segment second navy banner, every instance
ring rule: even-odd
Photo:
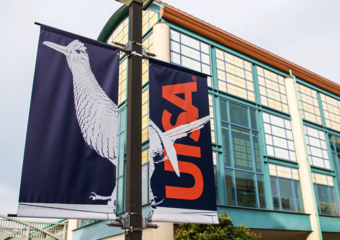
[[[149,59],[150,117],[149,123],[150,135],[150,163],[149,168],[151,205],[153,209],[152,221],[200,223],[218,223],[217,211],[216,209],[211,136],[207,81],[207,75],[185,68],[153,59]]]

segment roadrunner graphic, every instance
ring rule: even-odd
[[[117,125],[118,107],[106,94],[100,86],[91,70],[88,53],[84,44],[77,40],[74,40],[66,46],[62,46],[48,41],[43,42],[43,44],[59,52],[63,53],[66,57],[67,62],[73,76],[73,84],[74,100],[77,119],[85,142],[102,157],[107,159],[116,166],[117,149],[116,145],[117,131]],[[111,196],[100,196],[93,192],[91,194],[90,199],[95,200],[108,200],[108,207],[115,208],[116,204],[115,200],[116,192],[116,188],[114,188]]]
[[[150,180],[155,170],[155,165],[166,160],[170,160],[170,162],[177,176],[180,177],[180,172],[178,166],[178,161],[174,143],[177,139],[182,138],[188,136],[192,132],[203,128],[206,123],[210,121],[210,115],[207,116],[187,124],[181,125],[177,127],[167,131],[163,133],[153,122],[151,119],[149,120],[150,132],[150,163],[149,167],[150,176]],[[164,201],[164,199],[156,203],[157,196],[154,196],[151,188],[150,192],[151,204],[152,208],[157,208],[157,206]],[[164,148],[168,154],[164,157]]]

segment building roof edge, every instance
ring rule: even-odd
[[[340,95],[340,85],[311,71],[304,68],[272,53],[223,30],[187,13],[167,4],[167,3],[161,1],[164,7],[161,11],[161,17],[169,21],[182,26],[210,39],[248,55],[267,64],[289,73],[290,68],[295,76],[338,95]]]

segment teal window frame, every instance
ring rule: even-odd
[[[297,163],[297,159],[295,150],[295,146],[292,127],[291,125],[291,121],[287,119],[278,116],[264,111],[262,111],[262,117],[264,136],[264,141],[266,144],[266,150],[267,156],[275,159]],[[287,150],[289,155],[289,159],[287,159],[280,157],[276,156],[275,149],[275,147],[282,149]],[[274,137],[282,139],[286,141],[287,143],[287,148],[284,148],[280,146],[275,146],[273,138],[275,138]],[[285,132],[285,137],[283,137],[273,134],[273,126],[284,130]],[[282,119],[284,123],[284,127],[272,123],[271,115],[272,116]],[[273,147],[273,152],[274,152],[273,156],[268,154],[268,145],[269,145],[269,147]],[[268,143],[268,140],[266,135],[270,135],[272,138],[272,144]],[[266,124],[270,126],[270,133],[267,133],[265,129]],[[267,122],[264,118],[264,114],[267,114],[269,118],[269,122]],[[289,142],[292,142],[294,151],[293,149],[292,151],[289,146]],[[293,152],[295,160],[291,160],[292,157],[290,152]],[[288,133],[289,131],[291,135],[291,138],[287,137]],[[289,125],[289,127],[286,126]]]
[[[183,66],[182,57],[190,58],[189,59],[197,62],[200,64],[200,68],[199,72],[202,72],[206,74],[211,75],[212,69],[212,60],[211,47],[210,45],[195,38],[179,31],[170,28],[170,61],[171,63],[190,68],[184,65]],[[198,51],[200,56],[199,57],[200,59],[198,60],[182,53],[182,46],[189,48],[191,50]],[[182,42],[182,35],[183,35],[199,42],[199,49],[193,47]],[[202,54],[210,56],[209,57],[209,64],[206,63],[202,61]],[[171,35],[172,31],[178,34],[179,34],[179,40],[173,39],[172,40]],[[179,56],[179,63],[174,61],[173,60],[172,53],[180,55]],[[179,46],[179,51],[175,51],[171,42],[177,43]],[[202,51],[202,44],[203,44],[207,45],[208,51],[209,53]],[[203,69],[203,65],[205,65],[209,66],[210,71],[208,72],[204,72]],[[211,78],[212,77],[208,77],[208,86],[212,88]]]
[[[142,150],[142,153],[146,151],[147,151],[147,161],[144,163],[142,163],[142,206],[143,206],[150,203],[151,202],[150,195],[150,185],[149,166],[150,162],[149,155],[149,147],[147,147]],[[146,178],[144,181],[143,176],[143,171],[146,170]],[[144,186],[145,186],[146,192],[146,196],[144,196],[143,191]],[[143,200],[146,199],[146,201]]]
[[[221,101],[225,101],[227,109],[227,119],[223,121],[222,117],[220,118],[221,122],[221,134],[222,132],[222,125],[224,124],[228,125],[228,149],[230,149],[227,154],[222,146],[223,156],[227,156],[228,153],[231,164],[230,166],[223,165],[224,167],[224,172],[228,171],[228,170],[232,172],[232,185],[233,187],[230,194],[234,195],[234,200],[235,204],[232,205],[227,202],[228,197],[228,193],[227,184],[224,186],[226,205],[229,206],[243,207],[261,209],[268,209],[267,188],[265,179],[263,159],[262,160],[261,140],[259,126],[258,114],[257,110],[248,106],[239,104],[239,103],[226,99],[220,98],[220,105]],[[233,148],[232,129],[232,125],[239,128],[246,129],[250,134],[248,135],[252,136],[255,131],[258,137],[258,148],[261,171],[258,171],[256,167],[256,160],[253,139],[253,137],[249,137],[250,143],[252,163],[253,169],[252,171],[239,168],[235,168],[234,162],[233,152]],[[254,175],[253,181],[255,186],[256,202],[256,207],[242,206],[238,206],[237,194],[237,190],[236,175],[237,172],[242,172]],[[238,105],[247,109],[247,117],[248,127],[247,127],[233,123],[230,119],[230,103]],[[259,188],[258,184],[259,180],[258,176],[262,176],[264,206],[260,205]],[[252,128],[250,112],[250,109],[255,111],[257,119],[256,128]],[[224,175],[224,182],[226,182],[226,178]]]
[[[340,198],[338,197],[340,194],[340,141],[339,143],[339,150],[337,149],[336,145],[335,137],[339,139],[340,140],[340,134],[337,135],[333,133],[328,133],[328,138],[331,154],[332,152],[331,157],[333,161],[333,164],[335,171],[336,180],[334,181],[334,185],[337,198]],[[332,137],[332,142],[331,140]],[[340,214],[340,209],[339,212]]]
[[[118,116],[119,121],[117,137],[118,141],[117,140],[118,147],[117,145],[118,154],[116,170],[116,200],[117,206],[116,208],[117,214],[123,213],[125,210],[125,172],[126,150],[126,113],[127,115],[126,107],[124,107],[119,111]]]
[[[219,179],[219,174],[218,157],[218,152],[214,151],[212,151],[213,156],[213,160],[217,160],[215,161],[217,162],[213,161],[214,175],[215,188],[216,202],[217,205],[220,204],[220,200]]]
[[[308,151],[309,156],[311,161],[310,165],[316,168],[319,168],[327,170],[333,170],[333,165],[332,167],[330,156],[327,145],[327,140],[325,132],[316,128],[310,127],[312,126],[305,125],[304,128],[305,128],[306,140],[307,141],[306,143]],[[313,162],[314,157],[322,159],[323,163],[324,163],[324,167],[316,165]],[[312,148],[316,148],[321,150],[322,157],[320,158],[319,156],[312,154]],[[308,129],[318,131],[319,137],[319,138],[317,138],[313,136],[308,133]],[[321,145],[321,147],[316,146],[312,144],[311,143],[310,141],[311,139],[320,141]],[[328,160],[329,167],[328,168],[325,164]],[[324,139],[321,138],[323,137],[320,137],[320,133],[322,133],[324,137]],[[325,158],[324,155],[326,152],[327,154],[328,159]],[[324,145],[326,146],[322,146],[322,141],[324,141]]]
[[[234,94],[229,90],[228,84],[232,85],[234,87],[238,88],[243,89],[246,93],[247,98],[243,98],[244,99],[248,101],[254,102],[258,102],[257,101],[255,90],[254,73],[253,64],[250,62],[246,60],[228,52],[222,50],[218,48],[215,48],[215,53],[214,55],[215,59],[216,71],[217,85],[217,89],[222,92],[242,98]],[[235,67],[243,70],[244,76],[242,77],[238,76],[233,73],[227,71],[225,64],[229,64]],[[243,79],[245,83],[245,87],[243,87],[236,85],[228,80],[228,74],[234,76],[235,78],[239,78]],[[228,54],[241,60],[243,64],[242,63],[243,67],[235,65],[235,64],[230,62],[226,60],[225,55]],[[218,81],[224,82],[226,86],[226,91],[224,91],[219,88],[219,84]],[[223,59],[219,58],[217,58],[217,50],[222,52],[223,54]],[[223,69],[218,67],[217,61],[222,61],[223,63]],[[218,71],[222,72],[223,74],[224,79],[220,78],[218,78],[219,74],[218,75]],[[250,91],[253,95],[254,100],[249,100],[249,93]],[[248,88],[248,82],[250,82],[252,86],[252,89]],[[251,76],[251,80],[247,78],[247,73]],[[246,64],[250,64],[250,69],[247,69]]]
[[[276,176],[271,173],[270,174],[270,180],[272,192],[273,209],[275,210],[282,211],[297,212],[304,213],[303,198],[301,190],[301,187],[299,174],[297,169],[285,166],[281,166],[276,164],[270,164],[269,167],[270,169],[273,165],[275,168],[275,172]],[[280,188],[280,179],[289,180],[290,182],[292,194],[292,198],[294,202],[294,205],[295,211],[283,210],[282,203],[282,191],[286,190],[285,188],[284,190]],[[290,169],[290,173],[291,177],[288,177],[286,173],[286,176],[280,176],[277,172],[277,167],[283,167],[285,170]],[[274,198],[275,197],[278,197],[279,209],[275,209]],[[273,185],[271,184],[273,184],[272,180],[276,181],[275,182],[275,187],[277,192],[277,196],[274,196]],[[294,169],[297,173],[297,175],[298,179],[294,178],[294,172],[293,174]],[[301,210],[299,212],[298,207],[298,201],[300,201]],[[299,185],[299,189],[297,191],[295,184],[296,181]],[[301,199],[296,196],[297,194],[301,196]]]
[[[332,178],[333,182],[333,186],[328,183],[327,184],[323,183],[316,183],[313,176],[313,184],[315,192],[317,203],[318,210],[320,215],[333,216],[340,216],[339,207],[339,205],[337,201],[336,189],[336,185],[335,187],[333,176],[322,174],[317,173],[317,174]],[[329,202],[330,210],[333,214],[331,214],[323,213],[322,210],[320,197],[321,196],[319,195],[323,193],[319,191],[319,187],[324,187],[326,191],[325,194],[327,194],[328,202]],[[334,211],[334,206],[332,202],[335,202],[335,206],[338,208],[335,210]],[[313,175],[315,174],[313,173],[312,173]]]

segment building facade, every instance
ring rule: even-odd
[[[215,182],[218,211],[226,211],[236,225],[243,223],[254,232],[263,234],[263,239],[292,239],[324,240],[340,239],[340,101],[340,85],[330,81],[305,69],[162,2],[156,0],[143,15],[143,46],[150,52],[154,52],[158,59],[193,69],[211,75],[208,79]],[[119,153],[117,169],[117,213],[124,213],[126,105],[127,95],[127,56],[121,52],[120,61],[119,90]],[[149,139],[148,122],[149,118],[148,61],[143,59],[142,78],[142,191],[143,213],[145,217],[151,212],[149,190]],[[124,239],[123,231],[119,228],[107,227],[104,222],[89,220],[69,220],[68,239],[76,240],[99,239]],[[124,6],[115,13],[104,27],[98,39],[109,44],[117,42],[124,44],[128,42],[128,7]],[[147,229],[143,233],[143,239],[172,239],[178,223],[158,223],[161,227],[156,230]]]

